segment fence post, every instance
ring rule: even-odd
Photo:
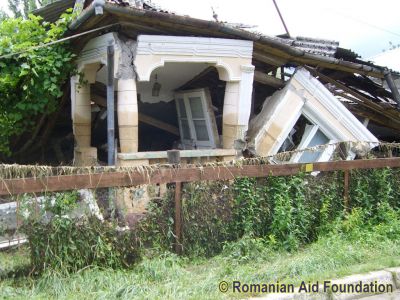
[[[349,174],[349,170],[344,170],[344,207],[345,211],[349,211],[350,207],[349,206],[349,182],[350,178]]]
[[[176,237],[175,246],[175,250],[177,254],[181,254],[182,253],[181,234],[182,230],[181,219],[181,193],[182,183],[180,182],[176,182],[175,187],[175,233]]]
[[[181,238],[182,228],[181,209],[182,211],[181,204],[181,198],[182,182],[175,182],[175,218],[174,222],[175,228],[175,251],[178,255],[182,253],[182,243]],[[166,152],[168,157],[168,162],[176,167],[180,164],[180,154],[179,150],[170,150]]]

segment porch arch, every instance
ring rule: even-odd
[[[248,126],[250,114],[252,89],[254,73],[254,67],[251,63],[252,57],[253,43],[249,41],[216,38],[145,35],[139,35],[137,39],[137,47],[134,62],[138,82],[146,82],[151,80],[151,75],[153,71],[164,66],[167,63],[205,63],[215,67],[218,71],[220,79],[227,82],[226,86],[223,113],[223,148],[233,148],[235,139],[243,139]]]

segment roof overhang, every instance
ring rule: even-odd
[[[102,0],[95,0],[89,5],[69,27],[71,31],[84,31],[112,22],[122,24],[131,23],[143,27],[162,30],[169,34],[193,35],[215,37],[250,40],[254,42],[254,58],[259,60],[263,55],[277,60],[277,65],[283,63],[293,63],[299,65],[307,65],[352,73],[356,73],[370,76],[378,78],[384,78],[385,68],[368,64],[356,63],[339,59],[332,57],[309,53],[304,50],[295,47],[282,42],[280,38],[258,34],[230,26],[224,23],[204,20],[157,11],[135,8],[106,2]],[[96,15],[96,6],[98,11],[102,10],[104,14]]]

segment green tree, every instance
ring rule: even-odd
[[[8,6],[10,10],[16,18],[21,17],[28,18],[29,14],[30,13],[34,10],[52,3],[56,1],[57,0],[8,0]]]
[[[27,145],[24,140],[20,141],[22,135],[29,133],[29,139],[37,135],[47,116],[58,108],[60,98],[63,94],[61,88],[75,68],[72,63],[74,55],[67,43],[61,43],[36,49],[32,47],[58,40],[67,29],[67,25],[71,18],[71,14],[63,14],[57,23],[52,24],[45,22],[39,17],[29,15],[28,19],[18,18],[9,18],[0,22],[0,153],[8,155]]]
[[[0,22],[1,22],[7,18],[7,15],[4,11],[0,10]]]

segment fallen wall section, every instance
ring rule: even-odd
[[[281,148],[286,139],[290,136],[295,125],[301,115],[310,123],[309,128],[304,132],[302,140],[297,146],[297,150],[303,149],[313,146],[320,141],[326,139],[324,143],[331,144],[341,142],[359,142],[378,143],[378,139],[320,82],[306,70],[302,68],[297,70],[291,79],[284,88],[265,100],[263,107],[260,113],[250,121],[249,129],[246,136],[248,144],[254,148],[257,155],[262,156],[267,156],[276,154]],[[315,161],[324,161],[329,160],[330,155],[326,153],[315,158]],[[294,162],[301,160],[301,157],[297,156],[290,161]],[[325,137],[318,139],[318,135]]]

